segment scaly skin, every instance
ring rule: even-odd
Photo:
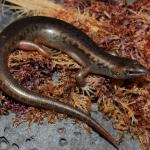
[[[107,76],[118,79],[124,79],[138,76],[143,75],[149,72],[141,65],[135,61],[110,55],[103,50],[103,48],[98,47],[87,35],[78,29],[67,23],[63,21],[56,19],[47,17],[37,16],[35,17],[29,17],[18,20],[8,26],[0,35],[0,85],[2,90],[10,96],[22,103],[37,107],[54,110],[58,112],[68,114],[66,115],[72,116],[80,120],[85,122],[117,148],[118,148],[115,139],[97,122],[89,116],[83,112],[59,101],[55,98],[51,97],[42,96],[36,93],[30,91],[19,85],[12,77],[9,71],[8,64],[8,60],[9,56],[16,48],[20,48],[24,50],[38,50],[42,54],[47,57],[49,53],[48,49],[43,49],[42,45],[49,47],[53,47],[57,49],[61,50],[66,53],[70,56],[81,65],[83,66],[83,70],[77,75],[77,80],[79,84],[84,85],[83,78],[87,76],[90,73],[98,74]]]

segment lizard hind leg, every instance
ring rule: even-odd
[[[16,48],[19,49],[29,51],[37,51],[42,55],[45,57],[49,57],[49,55],[47,51],[43,46],[30,41],[22,40],[20,41],[16,44]]]

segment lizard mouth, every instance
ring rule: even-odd
[[[145,68],[146,67],[141,67],[141,68],[133,70],[129,70],[128,73],[130,75],[133,77],[136,76],[146,75],[146,74],[150,73],[150,71]]]

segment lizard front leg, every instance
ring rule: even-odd
[[[84,87],[86,85],[85,78],[90,72],[91,68],[91,66],[90,66],[88,67],[87,67],[82,70],[77,74],[76,79],[77,82],[80,87]]]
[[[92,87],[85,82],[85,79],[88,74],[92,72],[91,71],[92,66],[88,66],[90,67],[87,67],[82,70],[77,74],[76,79],[76,80],[82,91],[83,95],[87,95],[90,96],[96,92],[93,91],[95,91]]]

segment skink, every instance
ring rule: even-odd
[[[147,74],[148,70],[136,61],[111,55],[105,52],[103,48],[97,46],[85,33],[66,22],[53,18],[41,16],[35,16],[33,17],[28,17],[20,19],[7,26],[0,35],[0,86],[2,90],[10,96],[19,101],[26,104],[47,109],[52,109],[58,111],[58,112],[67,114],[85,122],[117,148],[118,148],[117,144],[114,138],[97,122],[85,113],[81,112],[81,111],[59,101],[55,98],[51,97],[42,96],[36,93],[30,91],[18,84],[13,78],[9,71],[8,64],[8,60],[9,56],[15,49],[32,50],[38,50],[41,54],[45,56],[49,56],[49,52],[47,48],[45,50],[43,46],[50,47],[58,49],[72,57],[76,62],[83,66],[83,69],[77,74],[76,78],[79,85],[84,86],[84,78],[90,73],[107,76],[118,79],[123,79],[130,78]]]

